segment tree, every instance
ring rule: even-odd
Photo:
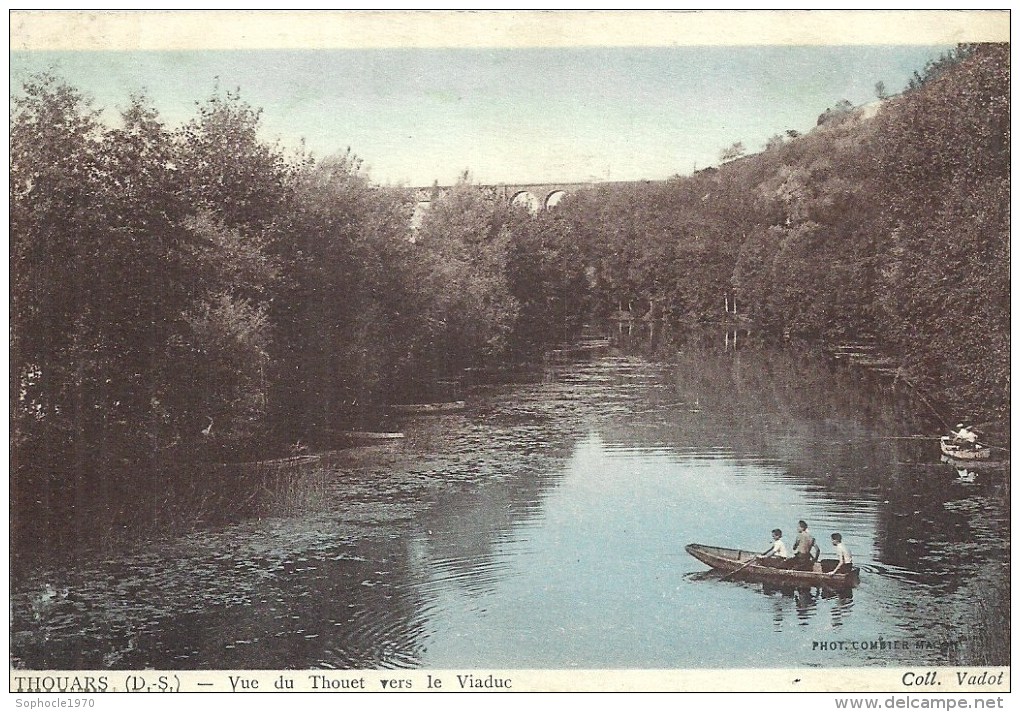
[[[250,238],[236,228],[228,228],[205,210],[182,221],[190,239],[182,258],[188,271],[196,279],[186,308],[182,313],[178,327],[172,331],[164,347],[166,357],[157,381],[162,387],[158,397],[161,416],[172,439],[184,443],[196,441],[210,418],[214,421],[218,448],[240,449],[252,446],[265,424],[269,394],[271,326],[268,317],[268,296],[279,277],[277,264],[268,254],[264,237]]]
[[[901,346],[919,377],[948,400],[983,408],[988,415],[1007,415],[1009,387],[1009,306],[1010,62],[1008,45],[965,46],[929,67],[922,82],[896,102],[881,120],[881,132],[876,148],[886,205],[884,230],[888,241],[888,257],[881,273],[880,299],[884,312],[887,338]]]
[[[507,268],[509,237],[506,228],[510,213],[507,205],[484,194],[465,180],[461,180],[431,206],[417,234],[416,246],[420,249],[419,258],[426,267],[432,291],[426,313],[434,335],[425,359],[431,365],[433,373],[486,360],[497,359],[506,355],[517,316],[518,304],[509,291]]]
[[[279,148],[265,143],[259,139],[261,110],[253,108],[241,99],[239,92],[228,92],[223,96],[215,94],[198,108],[198,116],[187,123],[177,134],[180,145],[178,168],[185,181],[186,190],[196,207],[208,211],[229,228],[242,228],[249,232],[266,228],[285,211],[288,198],[291,168]]]
[[[746,150],[742,142],[738,141],[720,152],[720,161],[724,163],[734,160],[745,155]]]
[[[349,151],[317,161],[306,161],[295,171],[293,208],[273,226],[273,251],[284,266],[285,276],[275,288],[271,310],[275,330],[273,420],[277,436],[292,441],[346,425],[362,426],[361,420],[370,416],[371,405],[412,396],[415,388],[430,383],[424,374],[431,374],[444,363],[435,341],[442,332],[442,317],[435,314],[435,304],[446,296],[447,284],[438,282],[431,249],[422,245],[423,233],[417,228],[412,242],[411,216],[414,203],[411,191],[374,187],[361,169],[361,161]],[[426,227],[426,242],[433,241]]]
[[[98,114],[82,94],[50,74],[30,78],[12,100],[10,175],[11,348],[10,381],[12,444],[12,492],[17,500],[26,478],[35,482],[24,487],[48,502],[51,486],[62,492],[64,500],[84,504],[92,468],[89,443],[98,423],[92,403],[98,385],[104,339],[96,333],[94,319],[104,285],[95,279],[103,254],[100,208],[103,194],[101,136]]]
[[[817,125],[837,123],[844,121],[853,115],[854,105],[848,100],[842,99],[832,107],[830,107],[817,118]]]
[[[562,215],[562,211],[569,211],[571,198],[557,206],[557,212],[544,211],[534,218],[516,210],[508,223],[507,276],[509,290],[519,307],[512,337],[512,347],[517,358],[533,357],[545,344],[565,339],[576,331],[583,322],[587,310],[585,261],[580,243],[572,237],[568,220]]]
[[[31,79],[12,103],[12,325],[15,428],[29,440],[42,437],[58,463],[50,472],[70,471],[79,487],[91,482],[104,486],[114,463],[152,457],[151,453],[198,440],[207,415],[215,414],[219,434],[249,438],[257,418],[245,397],[265,403],[265,383],[251,374],[265,372],[262,355],[270,330],[259,301],[277,275],[266,253],[263,229],[253,225],[270,220],[223,209],[245,204],[258,192],[260,208],[273,199],[266,190],[244,190],[245,178],[269,166],[265,161],[253,172],[243,156],[271,156],[257,146],[244,145],[254,132],[231,133],[215,111],[202,114],[210,125],[221,127],[214,142],[200,129],[176,135],[166,129],[144,97],[133,97],[118,126],[104,129],[82,95],[50,76]],[[258,346],[238,356],[235,347],[242,336]],[[216,166],[217,179],[200,180],[202,171]],[[259,184],[267,176],[261,175],[246,184]],[[285,194],[276,194],[278,210]]]
[[[908,91],[913,91],[936,79],[948,70],[976,52],[982,46],[974,44],[959,44],[956,48],[943,53],[936,59],[928,61],[922,70],[914,72],[908,84]]]

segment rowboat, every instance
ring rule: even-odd
[[[1003,472],[1007,473],[1011,471],[1011,461],[999,459],[991,460],[975,460],[963,461],[944,455],[940,456],[940,462],[947,464],[956,469],[964,469],[978,471],[984,473],[999,472]]]
[[[990,458],[991,454],[991,450],[978,443],[972,444],[961,444],[955,441],[952,436],[942,436],[940,439],[940,445],[942,453],[948,457],[957,460],[967,461],[986,460]]]
[[[391,410],[396,413],[407,414],[429,414],[458,412],[466,409],[466,402],[462,400],[430,403],[406,404],[395,404],[390,406]]]
[[[355,444],[365,444],[384,443],[402,439],[406,436],[401,432],[384,432],[362,431],[338,431],[337,434],[340,438]]]
[[[766,558],[750,563],[761,554],[755,552],[697,544],[689,544],[685,548],[690,555],[714,569],[743,578],[806,586],[821,586],[831,588],[848,588],[856,585],[859,581],[859,569],[853,566],[847,573],[828,574],[837,567],[838,561],[833,559],[824,559],[815,563],[812,570],[795,570],[782,566],[780,562],[770,563]]]

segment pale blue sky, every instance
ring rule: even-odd
[[[892,93],[902,89],[911,75],[950,46],[862,46],[828,47],[756,47],[562,48],[526,49],[391,49],[383,50],[128,52],[20,52],[11,54],[12,92],[28,73],[50,69],[91,96],[112,120],[132,92],[145,91],[168,124],[175,127],[195,114],[195,103],[212,95],[218,78],[220,89],[240,89],[242,98],[264,111],[264,136],[294,146],[303,138],[314,155],[323,156],[350,148],[365,161],[374,182],[419,185],[451,182],[466,169],[482,183],[660,179],[716,163],[720,149],[738,140],[756,152],[770,135],[790,129],[811,130],[818,115],[844,97],[857,105],[875,100],[874,84],[881,79]]]

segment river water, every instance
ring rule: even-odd
[[[337,451],[281,492],[268,492],[258,516],[219,522],[214,516],[184,535],[143,540],[20,572],[12,589],[12,665],[31,669],[590,668],[712,668],[1009,664],[1009,472],[962,473],[939,461],[937,442],[910,437],[938,433],[924,407],[887,380],[828,361],[815,350],[708,331],[654,343],[635,337],[587,360],[545,365],[516,383],[471,386],[465,412],[406,419],[403,441]],[[840,531],[862,570],[860,585],[847,595],[722,579],[683,551],[692,542],[764,551],[776,526],[791,545],[798,519],[806,519],[826,554],[830,531]]]

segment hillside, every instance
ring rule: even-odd
[[[564,203],[561,217],[588,251],[594,301],[606,312],[624,303],[679,321],[718,320],[724,303],[736,296],[743,315],[769,331],[814,338],[875,340],[898,358],[904,371],[949,409],[1000,418],[1009,412],[1009,47],[1002,45],[961,46],[952,59],[932,64],[903,95],[855,109],[827,110],[810,133],[773,138],[762,152],[659,185],[622,190],[607,189]]]

